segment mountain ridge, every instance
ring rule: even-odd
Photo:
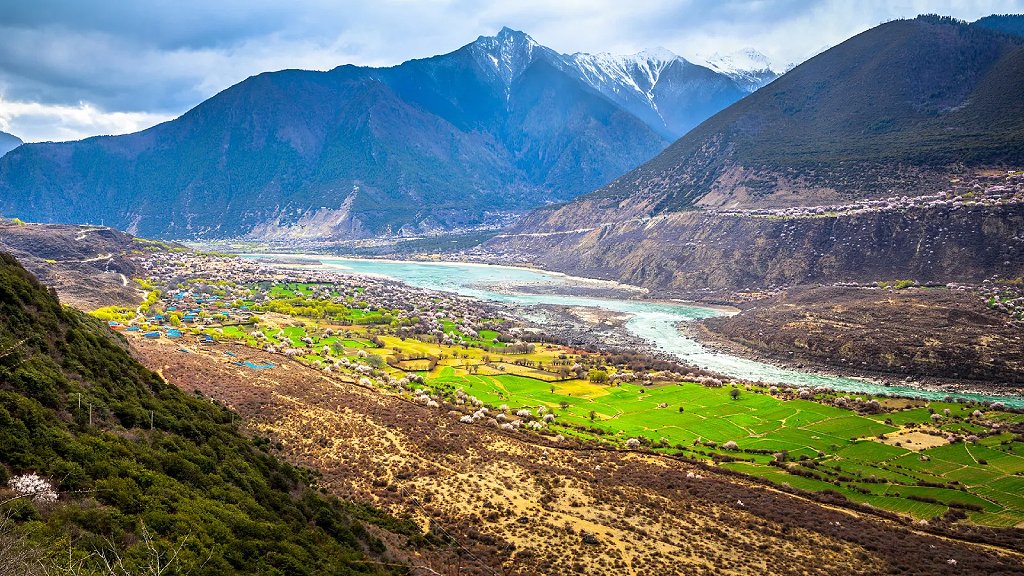
[[[771,84],[713,116],[650,161],[601,188],[561,206],[536,211],[514,228],[486,243],[486,250],[517,259],[531,258],[541,266],[584,275],[599,273],[652,288],[690,291],[752,289],[809,282],[872,282],[903,267],[930,281],[980,280],[994,273],[1011,276],[1024,273],[1012,248],[1005,258],[987,257],[1020,244],[1014,232],[1022,189],[1018,169],[1024,166],[1024,42],[1021,38],[947,18],[928,16],[882,24],[808,60]],[[983,250],[969,270],[951,261],[935,261],[919,248],[939,237],[945,210],[955,215],[976,198],[999,208],[977,214],[976,224],[992,235],[982,247],[971,242],[954,219],[957,235],[941,238],[949,252]],[[882,266],[868,266],[834,238],[834,227],[852,220],[874,232],[857,235],[860,249],[887,260]],[[790,247],[775,240],[790,237],[786,227],[798,229],[810,242]],[[701,237],[710,246],[690,246],[673,239]],[[907,213],[917,214],[928,227],[903,220]],[[908,250],[902,237],[917,239],[917,250]],[[864,210],[880,215],[860,222]],[[748,262],[749,266],[725,266],[725,262]]]
[[[493,37],[483,37],[452,52],[384,68],[343,65],[326,72],[288,70],[259,74],[228,88],[175,119],[134,134],[62,143],[31,144],[0,160],[0,213],[30,221],[111,225],[139,235],[182,238],[249,237],[288,239],[350,239],[386,235],[430,235],[442,230],[493,227],[537,206],[566,200],[604,184],[661,151],[676,134],[747,93],[729,78],[678,59],[669,67],[675,70],[655,99],[681,110],[674,115],[656,114],[646,98],[614,99],[607,95],[617,84],[588,83],[564,56],[538,44],[526,34],[506,28]]]
[[[959,77],[934,79],[959,64],[936,58],[929,63],[938,70],[919,71],[899,93],[876,92],[869,78],[899,84],[902,71],[919,67],[914,57],[904,54],[898,63],[891,55],[902,53],[894,43],[910,44],[933,39],[916,53],[936,51],[942,42],[959,43],[948,50],[950,58],[973,53],[970,37],[976,28],[923,18],[886,23],[844,42],[839,52],[834,48],[794,69],[768,89],[725,109],[677,141],[657,157],[576,202],[592,204],[598,202],[632,206],[631,215],[695,208],[714,208],[744,206],[767,207],[817,203],[890,193],[894,184],[905,184],[909,190],[931,191],[954,164],[1012,161],[1024,165],[1024,121],[1015,113],[1024,106],[999,94],[1024,91],[1024,45],[982,31],[982,64],[965,72],[978,91],[966,93]],[[908,174],[885,186],[872,172],[905,163]],[[913,82],[938,82],[931,98],[942,101],[915,101]],[[835,172],[854,173],[854,169],[841,167],[844,163],[855,164],[863,181],[837,187]],[[895,110],[886,110],[875,118],[865,112],[884,105],[914,113],[911,118],[894,118]],[[803,189],[813,194],[790,199],[776,193]],[[890,45],[886,58],[876,55],[879,45]],[[859,92],[851,96],[846,86],[853,85]],[[907,142],[900,139],[927,138],[932,140]],[[907,182],[925,177],[924,185]],[[946,35],[935,40],[933,29]],[[900,64],[901,72],[886,70]],[[828,104],[843,100],[843,107]]]
[[[20,138],[6,132],[0,131],[0,158],[8,152],[23,144],[23,142]]]

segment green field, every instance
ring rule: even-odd
[[[1024,442],[1009,434],[986,437],[975,443],[948,443],[918,451],[880,442],[879,435],[897,433],[903,425],[929,426],[931,410],[951,409],[951,417],[934,429],[945,433],[956,430],[969,434],[981,427],[968,420],[975,407],[944,403],[869,416],[809,400],[777,398],[757,390],[742,390],[734,401],[730,387],[714,388],[688,383],[650,387],[628,384],[605,386],[578,379],[553,383],[518,375],[473,375],[456,367],[444,366],[427,375],[429,387],[448,392],[460,389],[491,406],[506,404],[513,410],[543,406],[558,415],[554,429],[566,436],[604,439],[619,443],[635,436],[654,449],[702,459],[737,459],[720,465],[802,490],[839,492],[850,500],[926,520],[952,511],[963,511],[973,522],[995,526],[1024,526]],[[721,445],[736,442],[737,450],[724,450]]]

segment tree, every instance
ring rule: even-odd
[[[588,374],[588,377],[591,382],[598,383],[604,383],[608,381],[608,375],[606,371],[597,369],[591,369]]]
[[[594,421],[596,417],[596,412],[592,410],[589,413],[589,419],[592,421]]]
[[[733,400],[735,400],[739,398],[740,392],[738,388],[734,388],[730,391],[730,395]]]

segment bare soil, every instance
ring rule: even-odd
[[[136,274],[135,266],[125,254],[136,248],[133,237],[109,228],[89,226],[0,223],[0,251],[9,252],[44,284],[53,288],[62,302],[80,309],[89,310],[112,305],[133,306],[141,302],[144,297],[137,284],[129,280]]]

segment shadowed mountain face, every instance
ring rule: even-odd
[[[1006,169],[1024,167],[1024,38],[986,27],[1006,22],[990,19],[985,27],[933,16],[883,24],[817,56],[693,129],[655,158],[603,188],[559,208],[537,211],[520,228],[489,243],[491,251],[522,258],[531,253],[537,263],[580,273],[598,270],[655,287],[731,289],[806,282],[871,281],[872,275],[913,269],[919,277],[942,281],[1024,272],[1015,248],[1007,258],[977,258],[968,274],[960,274],[956,265],[933,256],[967,247],[993,255],[1007,246],[1019,246],[1015,223],[1021,180]],[[870,269],[847,258],[837,226],[862,217],[865,210],[879,214],[876,229],[856,230],[857,252],[880,255]],[[1000,231],[979,247],[957,218],[984,193],[988,202],[1010,207],[985,211],[984,232]],[[796,248],[772,250],[771,232],[780,221],[799,231]],[[951,228],[928,229],[922,212],[949,214]],[[909,216],[912,226],[895,238],[887,232],[901,227]],[[692,245],[711,231],[717,236],[703,247]],[[907,197],[939,194],[928,202],[907,201]],[[721,254],[706,247],[728,246],[736,252]],[[896,239],[910,241],[911,250],[897,249]],[[732,266],[750,256],[757,261],[751,266]],[[849,207],[866,202],[863,210]],[[942,235],[952,228],[958,235]]]
[[[484,37],[452,53],[383,69],[343,66],[325,73],[289,70],[255,76],[214,96],[178,119],[136,134],[26,146],[0,161],[0,213],[33,221],[100,223],[151,236],[197,237],[258,236],[268,238],[354,238],[385,234],[420,234],[438,230],[500,223],[509,216],[552,202],[562,202],[601,185],[657,154],[669,141],[747,93],[734,79],[663,52],[622,57],[557,54],[520,32],[503,29],[496,37]]]
[[[975,22],[974,25],[985,28],[1002,32],[1008,34],[1018,36],[1024,36],[1024,15],[994,15],[982,18]]]
[[[0,157],[4,156],[8,152],[19,146],[23,143],[21,139],[11,134],[0,131]]]

